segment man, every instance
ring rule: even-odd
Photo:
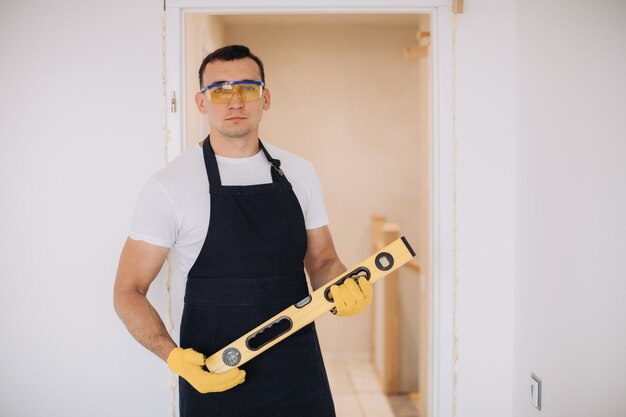
[[[130,332],[141,344],[167,362],[171,370],[180,376],[180,413],[182,417],[209,416],[335,416],[334,408],[314,326],[310,324],[246,364],[244,370],[234,368],[222,374],[209,373],[204,366],[205,358],[308,294],[304,266],[315,290],[346,269],[337,256],[330,233],[318,178],[310,162],[259,140],[258,131],[263,112],[270,108],[270,91],[266,88],[263,63],[244,46],[232,45],[217,50],[206,57],[199,70],[200,90],[195,97],[198,110],[209,118],[210,134],[199,146],[194,146],[153,177],[144,190],[137,205],[130,233],[121,255],[114,291],[115,309]],[[148,289],[163,265],[170,249],[177,250],[183,271],[188,272],[179,348],[171,338],[158,314],[145,297]],[[351,315],[362,311],[371,301],[371,288],[366,279],[352,281],[330,288],[339,315]]]

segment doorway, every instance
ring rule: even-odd
[[[428,280],[429,209],[430,77],[429,48],[430,16],[425,14],[337,14],[275,15],[186,13],[184,17],[185,147],[195,146],[209,133],[206,118],[195,110],[194,93],[198,88],[198,69],[203,58],[217,47],[230,44],[244,44],[264,61],[267,87],[272,93],[271,109],[265,113],[261,128],[261,139],[312,161],[320,177],[335,244],[345,265],[354,265],[372,253],[371,217],[377,214],[396,224],[412,244],[420,261],[420,273],[407,269],[399,272],[396,305],[384,306],[378,302],[382,294],[375,288],[375,307],[356,317],[342,320],[328,314],[316,321],[339,416],[399,415],[384,412],[402,408],[402,416],[418,415],[418,392],[426,390],[428,346]],[[371,392],[372,383],[379,383],[377,376],[386,373],[384,355],[397,356],[402,366],[382,383],[381,392]],[[383,340],[383,314],[394,314],[399,332],[396,342],[391,346]],[[363,392],[364,378],[374,378]],[[392,395],[384,400],[383,391]]]
[[[273,2],[254,7],[226,2],[213,2],[209,4],[196,0],[173,0],[167,2],[164,24],[164,45],[167,52],[164,61],[165,84],[164,89],[167,109],[166,148],[168,161],[180,154],[185,146],[182,137],[189,137],[184,116],[188,107],[181,98],[185,80],[183,64],[185,52],[185,18],[187,14],[203,13],[213,16],[235,14],[265,14],[292,13],[288,17],[304,14],[327,13],[326,17],[335,14],[360,13],[379,14],[429,14],[432,35],[429,59],[430,85],[429,145],[427,150],[429,165],[428,181],[426,185],[430,220],[427,233],[419,236],[429,241],[424,246],[428,251],[423,269],[424,278],[420,282],[419,295],[426,295],[427,303],[420,303],[420,309],[425,310],[428,322],[418,330],[427,336],[418,338],[426,347],[421,349],[420,366],[420,381],[426,380],[426,391],[421,384],[422,416],[451,416],[453,412],[454,385],[453,381],[454,361],[451,353],[454,349],[453,312],[453,271],[454,231],[453,184],[452,89],[452,45],[451,6],[444,0],[426,0],[409,4],[401,0],[380,2],[371,2],[367,8],[355,1],[346,2],[345,6],[302,2],[292,5]],[[355,197],[343,196],[342,204],[356,206],[368,199],[362,194]],[[358,152],[344,155],[339,164],[349,164],[366,156]],[[382,166],[378,159],[375,169],[386,172],[396,169],[393,165]],[[341,219],[331,219],[331,226],[337,242],[338,234],[333,227],[340,226]],[[363,231],[350,239],[356,238],[360,242],[367,242],[367,232]],[[331,193],[325,190],[327,204],[343,192]],[[354,259],[342,253],[343,260],[347,265]],[[333,150],[342,150],[340,143],[334,145]],[[372,199],[368,202],[379,203],[384,199]],[[359,177],[355,169],[348,176]],[[268,116],[264,122],[266,128],[270,125]],[[274,100],[273,109],[268,114],[277,112]],[[390,221],[399,222],[397,218],[388,217]],[[263,135],[274,134],[266,129]],[[177,99],[178,106],[170,106]],[[367,243],[356,243],[364,248]],[[217,46],[206,48],[212,51]],[[193,92],[197,88],[194,80]],[[314,156],[309,158],[316,164]],[[362,123],[368,123],[365,117]]]

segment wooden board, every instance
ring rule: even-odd
[[[314,320],[334,308],[334,304],[329,295],[329,290],[331,286],[364,274],[372,284],[396,270],[414,257],[415,253],[405,238],[401,237],[363,261],[327,283],[302,300],[294,304],[218,351],[206,359],[206,368],[212,372],[225,372],[233,367],[239,367],[286,338]]]
[[[462,14],[464,9],[464,0],[453,0],[453,13],[456,14]]]

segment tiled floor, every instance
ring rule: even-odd
[[[387,397],[382,392],[378,378],[371,364],[365,361],[350,361],[330,360],[326,365],[330,385],[334,400],[337,417],[395,417],[394,412]]]
[[[418,409],[419,405],[419,399],[411,398],[411,395],[396,395],[388,397],[392,409],[396,417],[420,417]]]

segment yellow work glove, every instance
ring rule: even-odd
[[[330,292],[335,304],[335,309],[330,311],[339,316],[352,316],[357,314],[364,310],[371,302],[373,293],[371,285],[364,276],[360,276],[356,282],[354,279],[347,279],[340,285],[331,285]]]
[[[244,382],[245,378],[245,371],[235,368],[231,369],[224,373],[212,373],[207,371],[203,368],[205,364],[205,359],[204,355],[190,348],[186,349],[176,347],[169,354],[167,360],[168,367],[175,373],[183,378],[193,386],[198,391],[203,394],[211,392],[222,392]]]

